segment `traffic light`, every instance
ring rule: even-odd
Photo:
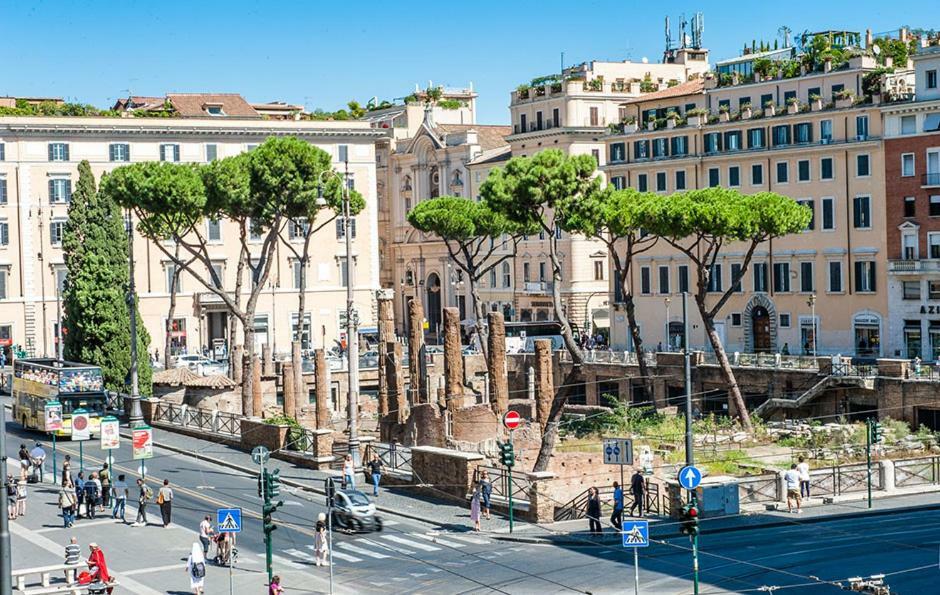
[[[681,533],[690,536],[696,536],[699,531],[699,517],[698,519],[699,512],[698,507],[696,502],[690,502],[682,506],[680,517],[681,525]]]
[[[274,523],[273,514],[279,507],[283,505],[283,501],[279,501],[277,502],[265,502],[263,506],[263,531],[266,536],[268,536],[278,528]]]
[[[884,437],[884,428],[881,424],[874,420],[870,420],[871,443],[877,443],[881,442]]]
[[[264,489],[264,483],[262,474],[259,474],[257,481],[257,492],[259,498],[263,498],[265,494]]]
[[[269,498],[277,496],[280,494],[280,485],[281,481],[279,477],[279,469],[275,469],[272,471],[265,471],[265,492]]]
[[[514,451],[512,443],[508,442],[498,442],[498,446],[500,454],[500,461],[504,466],[509,467],[514,466]]]

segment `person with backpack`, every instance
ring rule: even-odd
[[[157,497],[157,503],[160,508],[162,520],[164,528],[168,527],[171,522],[172,503],[173,497],[173,492],[169,485],[169,479],[163,479],[163,486],[159,489]]]
[[[84,518],[87,514],[84,510],[85,496],[84,487],[86,482],[84,477],[84,473],[80,471],[77,476],[74,482],[74,486],[76,498],[76,518]]]
[[[83,487],[86,517],[90,519],[96,518],[97,505],[100,494],[100,483],[97,479],[96,474],[92,473],[89,479],[85,481]]]
[[[7,479],[6,495],[8,502],[8,520],[14,520],[17,518],[16,512],[17,494],[17,489],[12,474],[8,474]]]
[[[101,486],[100,501],[100,511],[103,512],[110,507],[111,485],[112,487],[111,474],[108,463],[104,463],[102,469],[98,474]]]
[[[189,575],[192,592],[196,595],[202,595],[204,592],[204,585],[206,573],[206,564],[202,545],[197,541],[192,544],[191,552],[187,561],[186,569]]]
[[[139,490],[138,501],[138,511],[135,523],[133,523],[133,526],[146,526],[148,523],[146,513],[146,508],[147,504],[153,497],[153,493],[150,487],[149,488],[141,478],[136,481]]]

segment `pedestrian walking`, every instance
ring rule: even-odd
[[[88,479],[84,483],[84,498],[86,517],[90,519],[96,518],[96,512],[100,495],[100,482],[97,478],[97,474],[93,472]]]
[[[26,516],[26,498],[29,494],[26,489],[26,480],[21,478],[16,484],[16,516],[20,517],[22,516]]]
[[[483,516],[489,521],[491,517],[491,500],[493,487],[487,471],[483,470],[479,481],[481,489],[481,504]]]
[[[810,498],[810,479],[809,464],[805,460],[803,456],[800,456],[798,460],[797,468],[800,478],[800,489],[801,497],[806,498]]]
[[[124,473],[120,474],[112,486],[113,505],[112,514],[112,518],[118,518],[119,513],[123,523],[126,523],[125,513],[126,511],[126,502],[129,492]]]
[[[644,513],[644,507],[646,491],[646,483],[642,473],[638,468],[631,478],[631,492],[634,498],[634,502],[631,506],[630,512],[631,516],[634,516],[634,510],[638,508],[638,515],[635,516],[643,517]]]
[[[157,503],[160,508],[162,520],[164,528],[168,527],[171,522],[173,492],[169,485],[169,479],[163,479],[163,486],[159,489],[157,497]]]
[[[147,503],[152,499],[153,493],[150,487],[146,485],[142,479],[137,479],[136,482],[139,492],[138,497],[138,510],[135,523],[132,526],[146,526],[148,523],[146,512]]]
[[[97,543],[91,542],[89,546],[91,552],[87,562],[91,572],[92,582],[98,581],[107,585],[112,582],[107,566],[103,552],[99,547]],[[109,595],[113,590],[113,586],[109,586],[106,591]]]
[[[796,501],[796,513],[802,513],[801,504],[801,499],[799,486],[800,480],[800,475],[796,464],[791,464],[791,468],[786,472],[784,476],[787,492],[787,498],[788,512],[793,512],[792,501]]]
[[[33,476],[38,476],[34,482],[35,483],[41,483],[44,479],[44,462],[46,458],[46,453],[40,442],[36,442],[34,448],[30,450],[30,457],[33,468]]]
[[[70,455],[66,454],[63,461],[62,470],[62,474],[61,481],[68,479],[70,483],[73,483],[73,479],[71,475],[71,459]]]
[[[64,528],[69,528],[73,526],[74,522],[75,509],[77,505],[74,489],[72,485],[66,482],[62,484],[58,497],[58,503],[62,513]]]
[[[610,522],[616,531],[620,531],[622,527],[622,519],[624,507],[624,498],[623,489],[617,481],[613,481],[613,489],[614,487],[612,503],[613,507],[613,511],[610,518]]]
[[[274,575],[269,585],[269,595],[281,595],[284,593],[284,589],[281,585],[281,579],[278,575]]]
[[[204,585],[206,573],[206,567],[203,549],[201,543],[193,542],[191,552],[187,561],[186,569],[189,575],[191,588],[194,595],[202,595],[204,591]]]
[[[347,454],[345,457],[343,467],[343,490],[355,490],[355,467],[351,455]]]
[[[593,486],[589,488],[587,498],[587,514],[589,521],[589,529],[591,534],[602,534],[602,527],[600,522],[601,510],[601,500],[597,488]]]
[[[104,463],[100,472],[98,472],[98,479],[100,480],[101,488],[100,496],[101,502],[101,506],[100,510],[103,511],[110,508],[111,487],[112,483],[111,478],[111,472],[108,463]]]
[[[199,539],[203,547],[203,553],[207,557],[214,530],[213,526],[210,520],[210,516],[206,515],[200,523],[199,528]]]
[[[85,494],[84,489],[85,483],[84,473],[80,471],[76,477],[73,485],[75,489],[77,506],[76,513],[77,518],[82,518],[87,514],[85,504]]]
[[[470,513],[470,517],[473,524],[473,530],[477,532],[481,531],[480,521],[481,509],[481,489],[478,481],[476,486],[475,486],[471,500]]]
[[[17,509],[17,489],[15,481],[12,474],[8,474],[7,479],[7,491],[6,496],[8,500],[8,516],[9,520],[15,520],[17,517],[16,513]]]
[[[73,536],[65,547],[64,558],[64,564],[72,566],[78,566],[80,562],[81,550],[77,542],[77,538]],[[70,583],[74,581],[75,568],[65,570],[66,581]]]
[[[382,464],[377,454],[373,454],[372,459],[368,464],[369,469],[373,486],[373,494],[376,499],[379,495],[379,487],[381,479]]]
[[[329,555],[327,526],[325,513],[319,513],[317,522],[315,528],[314,544],[315,560],[316,566],[329,566],[328,553]]]

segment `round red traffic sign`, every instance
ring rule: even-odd
[[[522,423],[522,419],[519,413],[515,411],[507,411],[502,418],[502,422],[505,428],[509,430],[514,430],[518,428]]]
[[[86,430],[88,423],[88,419],[84,416],[80,415],[74,417],[73,421],[73,425],[74,429],[81,431]]]

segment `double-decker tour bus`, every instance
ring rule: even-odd
[[[55,433],[59,436],[71,436],[71,413],[79,408],[89,413],[92,434],[98,434],[101,418],[106,414],[107,398],[105,393],[101,367],[48,358],[15,359],[12,385],[13,407],[13,417],[26,428],[46,431],[44,409],[47,402],[58,401],[62,407],[62,429]]]
[[[564,348],[564,343],[561,333],[561,324],[556,321],[529,321],[527,322],[505,322],[506,349],[507,353],[534,352],[534,340],[539,339],[548,339],[552,341],[552,351]]]

